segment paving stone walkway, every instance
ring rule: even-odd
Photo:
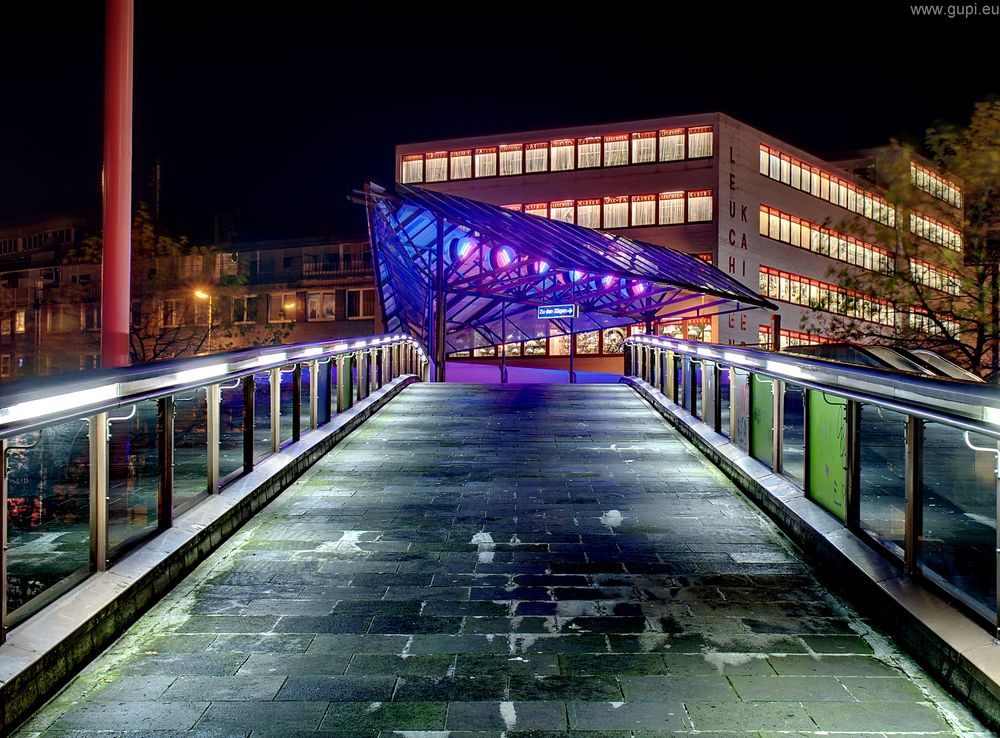
[[[817,735],[990,735],[970,714],[814,578],[780,534],[626,386],[489,386],[420,384],[409,389],[327,456],[196,571],[24,726],[18,736],[215,736],[367,738],[524,738]]]

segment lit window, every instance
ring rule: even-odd
[[[521,175],[522,171],[523,148],[522,144],[514,144],[512,145],[501,145],[499,154],[500,160],[500,176]]]
[[[632,162],[633,164],[654,162],[656,157],[656,131],[649,131],[647,132],[632,133]]]
[[[563,139],[561,140],[555,140],[551,142],[552,171],[561,171],[572,170],[574,167],[574,143],[573,139]]]
[[[101,326],[100,320],[101,314],[101,307],[100,303],[80,303],[80,327],[82,331],[93,331],[100,330]],[[16,316],[15,321],[15,332],[24,333],[22,322],[19,329],[18,318],[22,316]]]
[[[527,214],[545,218],[548,218],[548,203],[543,202],[539,203],[529,203],[524,205],[524,212]]]
[[[452,180],[463,179],[468,179],[472,177],[472,152],[470,148],[466,150],[452,151],[450,155],[450,176]]]
[[[495,176],[497,172],[497,147],[489,147],[476,149],[475,154],[475,176],[478,178]]]
[[[256,323],[257,319],[257,295],[241,295],[233,298],[232,307],[232,319],[234,323]]]
[[[307,321],[330,321],[336,319],[335,300],[335,292],[310,292],[307,296]]]
[[[426,182],[438,182],[447,180],[448,170],[448,152],[443,151],[441,152],[432,152],[426,154]]]
[[[545,355],[547,351],[546,345],[548,341],[544,338],[527,340],[523,342],[523,354],[526,356],[532,356]]]
[[[186,255],[180,257],[179,270],[179,277],[182,279],[191,279],[203,277],[203,259],[202,255]]]
[[[693,191],[688,193],[688,222],[706,222],[712,220],[713,200],[713,194],[711,190],[702,190],[698,191]]]
[[[688,158],[704,158],[713,156],[713,130],[711,126],[703,126],[699,127],[693,127],[688,129]]]
[[[552,202],[550,206],[550,219],[568,223],[574,223],[574,200],[563,200]]]
[[[544,172],[548,170],[548,161],[549,145],[547,142],[527,143],[525,156],[526,160],[525,169],[526,173],[533,173]]]
[[[604,152],[604,166],[620,166],[629,164],[629,138],[628,134],[613,135],[604,136],[603,140]]]
[[[15,311],[14,326],[14,332],[18,334],[24,334],[26,331],[26,309],[18,309]]]
[[[183,324],[186,305],[186,301],[181,299],[166,299],[161,302],[160,309],[160,322],[162,327],[167,328],[179,327]],[[48,330],[53,331],[52,324],[52,313],[50,312],[49,316],[50,322]]]
[[[375,289],[368,288],[364,289],[351,289],[347,290],[347,319],[350,320],[374,318],[376,297],[375,296]]]
[[[560,335],[558,336],[553,336],[549,338],[549,356],[567,356],[569,352],[571,336],[567,335]]]
[[[659,194],[659,221],[660,225],[681,224],[685,222],[684,213],[685,203],[684,192],[664,192]]]
[[[288,322],[296,320],[297,316],[297,297],[295,292],[284,292],[282,293],[273,293],[269,295],[269,305],[268,320],[273,323],[278,322]]]
[[[505,205],[501,205],[501,208],[518,212],[522,212],[524,207],[520,204],[507,204]]]
[[[509,343],[504,345],[503,349],[503,353],[507,356],[520,356],[521,343]]]
[[[619,196],[605,197],[603,200],[603,218],[604,228],[620,228],[628,226],[628,196]]]
[[[632,226],[637,226],[654,225],[656,222],[656,196],[652,194],[631,196],[631,222]]]
[[[603,354],[619,354],[623,353],[623,347],[626,336],[626,332],[625,328],[611,328],[603,331]]]
[[[588,137],[578,139],[577,144],[578,168],[588,168],[599,167],[601,163],[601,137]]]
[[[684,159],[685,139],[685,132],[683,128],[676,128],[672,129],[664,129],[659,131],[659,161],[672,161]]]
[[[583,199],[577,201],[577,225],[590,228],[600,228],[601,203],[600,200],[596,199]]]
[[[401,175],[401,183],[419,183],[423,181],[424,175],[424,158],[422,154],[411,154],[402,156]]]
[[[591,331],[582,333],[576,334],[576,354],[599,354],[599,331]]]

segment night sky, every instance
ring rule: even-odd
[[[725,13],[714,3],[605,4],[602,11],[581,12],[572,4],[501,5],[454,13],[409,11],[395,16],[386,3],[366,16],[341,3],[248,3],[136,0],[135,200],[150,200],[152,168],[158,157],[162,167],[161,214],[165,222],[198,240],[211,237],[214,212],[240,211],[241,240],[364,233],[363,212],[345,197],[368,178],[391,184],[395,143],[721,110],[803,148],[820,153],[882,144],[892,137],[918,141],[928,125],[967,118],[975,102],[1000,92],[1000,66],[996,59],[1000,18],[913,18],[909,4],[875,10],[874,5],[826,4],[821,14],[794,16],[759,9]],[[103,3],[39,1],[7,4],[0,14],[0,226],[20,225],[54,215],[99,215],[103,95]]]

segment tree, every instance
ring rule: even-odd
[[[957,222],[958,210],[947,201],[949,195],[938,182],[924,183],[934,194],[915,186],[914,176],[924,177],[910,163],[921,164],[915,148],[894,141],[877,159],[877,180],[897,214],[894,226],[872,227],[871,222],[859,218],[832,226],[862,237],[895,253],[891,274],[845,266],[832,270],[833,281],[846,288],[888,302],[896,316],[894,328],[855,318],[831,313],[814,313],[803,321],[803,328],[848,341],[906,348],[927,348],[938,352],[977,373],[986,374],[998,360],[997,295],[999,255],[993,239],[1000,221],[1000,101],[978,102],[968,125],[944,125],[927,130],[923,149],[936,170],[960,184],[964,223]],[[939,242],[949,240],[947,231],[931,240],[920,236],[921,222],[911,223],[911,212],[945,224],[954,223],[961,229],[961,244],[953,243],[951,248]],[[862,299],[853,295],[844,299],[839,311],[858,314]],[[813,304],[821,310],[829,305]]]
[[[173,234],[155,224],[146,203],[139,203],[132,226],[132,261],[130,355],[132,363],[143,363],[164,359],[283,342],[291,332],[293,323],[232,322],[231,299],[247,292],[248,272],[235,262],[226,262],[228,255],[211,246],[192,246],[186,237]],[[67,263],[99,263],[102,257],[102,240],[92,235],[65,256]]]

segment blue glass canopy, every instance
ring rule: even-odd
[[[445,343],[450,352],[571,332],[569,320],[538,320],[536,307],[555,304],[578,304],[580,313],[573,326],[573,333],[656,320],[702,317],[758,307],[777,309],[772,303],[699,258],[664,247],[571,224],[520,213],[474,200],[398,184],[394,196],[371,184],[366,189],[371,244],[386,329],[391,332],[404,331],[427,340],[430,333],[433,300],[440,291],[446,301]]]

